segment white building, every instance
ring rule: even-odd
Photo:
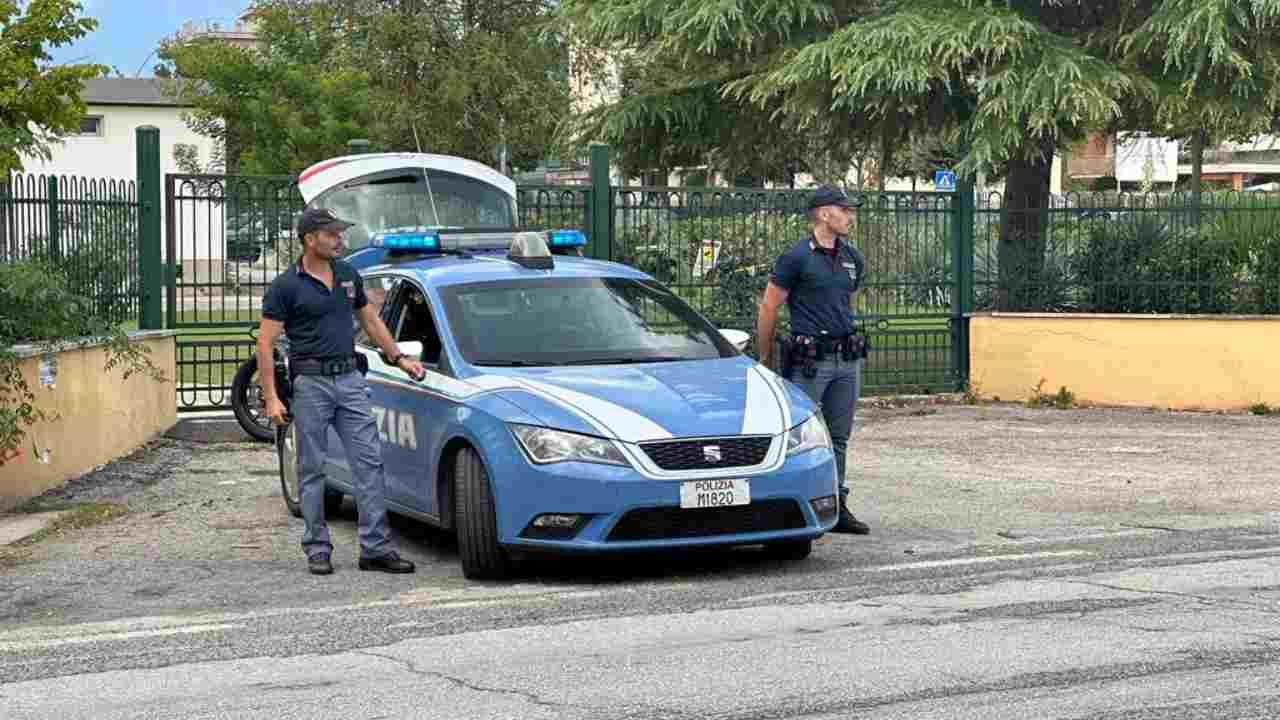
[[[79,132],[50,147],[51,159],[36,158],[25,162],[25,173],[136,181],[137,167],[136,130],[144,125],[159,128],[160,143],[162,228],[166,227],[163,184],[165,174],[183,172],[175,158],[175,149],[182,144],[194,146],[200,163],[207,163],[214,155],[216,140],[195,133],[187,126],[184,116],[190,108],[164,93],[159,78],[111,78],[87,79],[82,94],[87,110]],[[184,276],[188,277],[196,264],[215,267],[221,264],[207,260],[221,260],[222,244],[220,237],[212,243],[204,231],[180,233],[185,237],[179,255],[184,263]],[[200,212],[201,217],[183,218],[194,227],[208,227],[207,218]],[[196,212],[194,203],[187,203],[186,216]]]

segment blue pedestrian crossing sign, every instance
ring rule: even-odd
[[[956,188],[956,176],[953,171],[940,170],[935,171],[934,184],[935,190],[942,191],[954,191]]]

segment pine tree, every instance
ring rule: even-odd
[[[665,93],[649,93],[644,107],[622,104],[599,110],[588,129],[630,128],[642,114],[689,117],[694,111],[670,100],[694,85],[714,85],[724,123],[767,109],[777,126],[821,133],[833,125],[850,129],[839,141],[857,137],[891,150],[911,138],[937,136],[961,158],[956,168],[963,174],[985,172],[1005,179],[999,246],[1000,283],[998,308],[1034,309],[1043,268],[1051,165],[1056,149],[1082,140],[1089,130],[1125,125],[1124,109],[1148,109],[1143,120],[1179,116],[1180,108],[1263,106],[1275,100],[1257,88],[1270,86],[1277,72],[1269,53],[1257,50],[1274,42],[1279,0],[670,0],[563,0],[559,13],[581,36],[580,42],[627,54],[635,62],[677,67]],[[1218,130],[1231,112],[1204,112],[1193,124]],[[1170,86],[1163,75],[1188,72],[1182,84]],[[1240,91],[1240,81],[1249,77],[1259,82]]]

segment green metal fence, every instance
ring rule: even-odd
[[[273,279],[295,259],[301,250],[292,230],[294,217],[304,206],[294,178],[286,176],[244,176],[167,174],[165,180],[167,258],[166,327],[181,331],[176,342],[179,406],[182,411],[227,408],[232,381],[239,367],[254,353],[252,331],[260,320],[261,299]]]
[[[1249,192],[1205,193],[1197,206],[1190,194],[1068,194],[1054,197],[1043,209],[1001,211],[1006,198],[994,192],[980,197],[976,214],[973,267],[976,309],[1099,313],[1280,314],[1280,195]],[[1024,201],[1010,207],[1027,207]]]
[[[139,278],[138,206],[135,184],[130,180],[49,175],[12,174],[7,178],[0,178],[0,262],[13,262],[31,258],[47,259],[65,273],[71,286],[90,300],[94,314],[113,323],[125,323],[138,319],[141,284]]]
[[[719,327],[744,330],[754,335],[758,303],[777,255],[808,236],[805,208],[812,190],[783,190],[637,187],[613,189],[612,259],[637,267],[664,282]],[[867,364],[863,387],[869,392],[935,392],[955,390],[961,383],[962,360],[957,351],[958,308],[953,307],[957,277],[951,266],[953,196],[948,194],[885,193],[863,195],[864,205],[856,211],[850,239],[867,260],[867,286],[855,301],[858,320],[868,331],[875,350]],[[790,323],[784,309],[778,329],[785,331]]]

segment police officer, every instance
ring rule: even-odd
[[[840,189],[826,184],[816,190],[807,208],[812,232],[776,259],[760,308],[757,333],[760,361],[767,364],[772,350],[778,309],[785,303],[790,313],[792,336],[778,344],[783,375],[800,386],[820,406],[831,437],[836,460],[840,494],[839,519],[833,531],[867,535],[870,529],[847,509],[846,452],[860,389],[860,375],[867,348],[864,336],[855,332],[850,298],[863,285],[865,266],[861,253],[847,241],[851,219],[850,200]]]
[[[305,525],[302,544],[312,574],[332,574],[330,538],[324,513],[325,461],[328,428],[332,425],[342,441],[351,465],[358,511],[359,569],[411,574],[415,564],[400,558],[393,544],[386,516],[384,471],[375,421],[371,412],[367,384],[354,346],[355,330],[352,315],[383,352],[385,359],[419,380],[424,372],[420,361],[399,353],[395,342],[365,294],[362,278],[350,264],[338,259],[343,248],[342,233],[353,225],[323,208],[306,209],[297,223],[304,250],[298,262],[277,276],[264,297],[257,351],[259,374],[268,416],[278,425],[286,422],[286,408],[278,395],[273,372],[261,370],[273,367],[272,347],[283,329],[290,339],[289,364],[293,390],[289,412],[297,426],[300,499]]]

